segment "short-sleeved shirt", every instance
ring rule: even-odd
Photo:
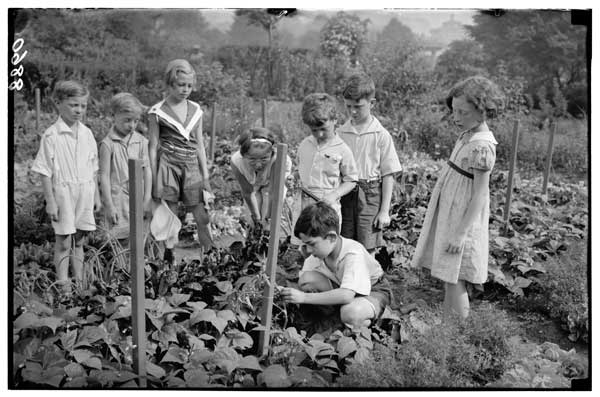
[[[363,245],[356,241],[342,237],[340,237],[342,241],[342,246],[338,257],[334,269],[330,269],[323,260],[311,255],[305,260],[301,273],[308,271],[317,271],[325,276],[341,288],[349,289],[360,295],[369,295],[371,291],[371,286],[375,284],[384,273],[378,261],[371,255],[367,251]]]
[[[198,104],[187,99],[187,114],[185,120],[180,120],[175,114],[165,99],[149,108],[148,114],[153,114],[157,117],[157,121],[159,129],[159,141],[162,146],[168,145],[183,149],[196,149],[198,143],[197,140],[202,138],[191,133],[201,125],[203,112]]]
[[[311,135],[305,138],[301,143],[298,149],[298,158],[299,174],[302,186],[318,196],[323,195],[330,191],[339,187],[342,182],[354,182],[358,181],[358,170],[351,150],[337,134],[332,139],[320,145],[315,137]]]
[[[120,136],[112,127],[109,133],[100,144],[100,146],[106,146],[111,155],[110,164],[110,177],[111,185],[126,185],[129,179],[128,164],[128,159],[137,159],[142,160],[142,168],[149,167],[148,143],[148,139],[141,134],[135,131],[125,136]]]
[[[71,128],[60,118],[43,133],[39,150],[32,166],[32,171],[36,172],[51,178],[54,185],[63,184],[79,184],[93,181],[99,166],[97,146],[94,136],[91,130],[78,120]]]
[[[348,145],[352,152],[358,168],[358,176],[360,180],[375,180],[402,170],[394,144],[393,139],[389,132],[382,126],[378,119],[373,116],[371,122],[364,132],[359,134],[349,120],[339,128],[337,131],[341,139]]]

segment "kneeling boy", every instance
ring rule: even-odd
[[[281,293],[285,301],[290,303],[321,305],[340,305],[340,317],[342,322],[353,330],[370,325],[372,320],[378,317],[391,300],[391,289],[380,265],[367,251],[363,245],[356,241],[341,237],[338,232],[339,222],[337,212],[329,205],[323,202],[318,202],[303,209],[295,225],[294,234],[301,239],[305,252],[310,255],[305,261],[299,280],[300,290],[292,288],[284,288]]]

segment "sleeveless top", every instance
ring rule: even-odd
[[[197,144],[197,137],[191,133],[201,122],[203,113],[199,105],[193,101],[187,100],[188,107],[186,119],[183,124],[174,113],[171,107],[163,100],[150,108],[147,114],[155,114],[159,129],[159,140],[161,147],[181,149],[187,150],[196,148]]]

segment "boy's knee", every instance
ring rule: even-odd
[[[326,291],[331,289],[331,285],[329,281],[325,276],[318,272],[314,271],[305,271],[300,277],[298,283],[300,289],[305,292],[319,292]]]
[[[63,251],[70,250],[71,248],[71,236],[69,235],[64,235],[58,236],[57,234],[55,242],[55,246],[58,250]]]
[[[340,318],[343,323],[352,327],[359,328],[370,325],[370,321],[373,316],[372,310],[368,311],[363,310],[363,309],[357,300],[353,300],[353,301],[345,305],[341,306],[340,311]]]

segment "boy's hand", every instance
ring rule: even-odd
[[[57,205],[55,201],[47,201],[46,206],[46,211],[52,222],[58,222],[58,209]]]
[[[290,175],[286,177],[285,181],[285,185],[288,190],[290,190],[294,189],[296,181],[294,174],[290,174]]]
[[[112,206],[107,209],[107,213],[109,221],[114,225],[118,224],[119,220],[119,215],[114,206]]]
[[[281,295],[285,302],[292,303],[302,304],[305,300],[305,293],[302,291],[292,288],[286,287],[281,291]]]
[[[375,218],[373,224],[374,227],[379,229],[383,229],[390,225],[391,219],[388,212],[384,210],[384,212],[380,211]]]
[[[322,200],[329,204],[330,205],[334,206],[337,202],[338,200],[338,196],[335,192],[331,192],[323,196]]]

